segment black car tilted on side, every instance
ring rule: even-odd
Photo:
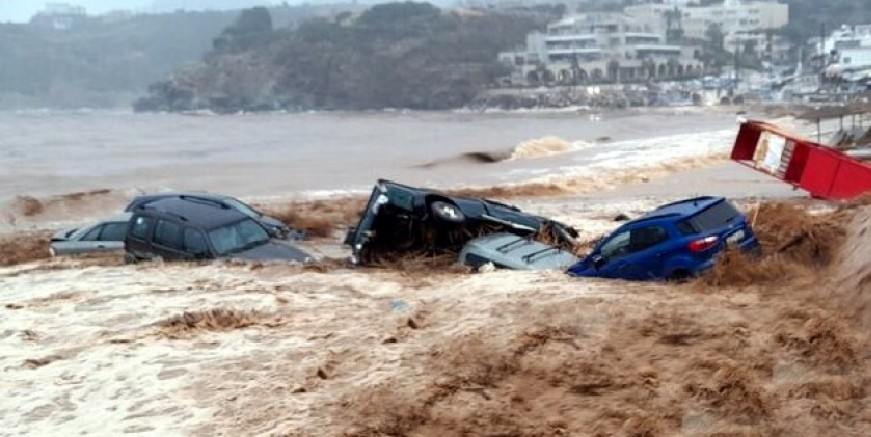
[[[349,230],[345,243],[352,248],[354,263],[365,265],[410,253],[436,254],[445,253],[457,253],[471,240],[482,236],[499,232],[508,232],[522,237],[539,238],[555,245],[570,248],[578,234],[576,230],[564,224],[542,217],[526,213],[514,206],[486,199],[452,196],[437,191],[407,186],[386,180],[379,180],[373,191],[357,226]]]

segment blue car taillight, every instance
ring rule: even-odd
[[[688,248],[691,252],[696,253],[700,253],[714,247],[718,244],[719,240],[718,236],[710,236],[704,238],[692,241],[689,243]]]

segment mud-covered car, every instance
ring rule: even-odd
[[[450,253],[459,254],[468,242],[486,235],[505,232],[539,241],[555,247],[571,249],[578,234],[576,230],[557,221],[524,212],[514,206],[488,199],[456,196],[433,190],[408,186],[385,180],[378,180],[357,226],[349,230],[345,243],[351,247],[354,262],[361,265],[367,265],[411,254],[437,255]]]

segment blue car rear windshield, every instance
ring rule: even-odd
[[[723,201],[712,206],[700,213],[692,217],[677,224],[677,228],[684,234],[689,234],[709,231],[719,229],[731,222],[735,217],[740,216],[740,212],[738,212],[732,204],[727,201]]]

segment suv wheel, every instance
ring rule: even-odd
[[[441,200],[437,200],[430,203],[429,206],[430,212],[440,221],[457,224],[462,223],[465,219],[465,217],[461,210],[455,204]]]
[[[666,279],[668,282],[684,283],[690,280],[692,275],[688,271],[684,270],[676,270],[669,275]]]

